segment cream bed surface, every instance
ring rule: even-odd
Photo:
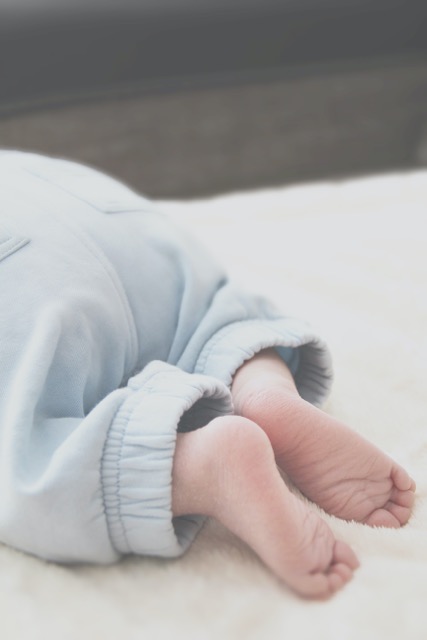
[[[228,195],[203,201],[161,203],[161,209],[190,228],[228,268],[231,275],[245,287],[268,295],[287,313],[308,319],[329,342],[335,362],[335,385],[325,409],[350,424],[408,467],[418,485],[415,509],[409,524],[400,530],[374,529],[325,516],[338,537],[345,539],[356,549],[362,564],[351,584],[333,599],[324,603],[302,601],[276,580],[242,543],[215,522],[208,522],[187,555],[175,562],[131,557],[112,567],[67,567],[50,565],[0,545],[0,637],[5,640],[146,639],[297,640],[376,640],[380,638],[414,640],[427,639],[427,338],[427,172],[419,172]]]

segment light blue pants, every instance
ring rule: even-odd
[[[201,427],[215,417],[233,412],[229,386],[236,368],[263,348],[275,347],[293,370],[300,394],[312,403],[320,403],[330,388],[331,372],[328,350],[305,323],[282,315],[267,301],[236,289],[216,263],[144,198],[113,179],[74,163],[6,150],[0,156],[0,540],[28,552],[57,561],[109,562],[128,552],[169,557],[181,554],[192,541],[203,519],[196,516],[171,519],[171,475],[177,429],[187,430]]]

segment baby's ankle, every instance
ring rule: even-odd
[[[248,407],[255,406],[262,406],[269,401],[271,394],[283,393],[288,397],[299,397],[294,380],[286,364],[272,348],[261,352],[246,362],[235,374],[231,389],[236,414],[249,417]]]

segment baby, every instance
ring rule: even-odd
[[[317,408],[327,395],[331,381],[330,357],[325,344],[302,322],[281,314],[267,301],[234,288],[221,269],[196,244],[155,209],[154,205],[122,184],[94,170],[70,162],[6,150],[0,153],[0,394],[0,541],[52,561],[108,563],[127,553],[175,557],[187,550],[206,516],[214,516],[250,546],[279,578],[304,597],[325,598],[340,589],[352,576],[359,563],[349,546],[336,539],[324,520],[288,489],[284,477],[327,513],[373,526],[400,527],[409,520],[416,486],[405,470],[366,440]]]

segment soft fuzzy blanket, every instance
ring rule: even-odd
[[[302,601],[276,580],[241,541],[212,521],[205,526],[187,555],[175,561],[130,557],[112,567],[53,566],[0,545],[0,637],[5,640],[97,640],[136,639],[306,640],[370,640],[387,639],[423,640],[427,638],[427,360],[427,173],[419,172],[230,195],[203,201],[161,203],[163,210],[189,227],[222,262],[243,286],[270,296],[287,313],[307,318],[328,341],[335,360],[335,386],[325,409],[353,426],[405,465],[418,483],[416,507],[409,524],[400,530],[375,529],[325,516],[338,537],[350,542],[362,563],[352,582],[332,600],[323,603]]]

